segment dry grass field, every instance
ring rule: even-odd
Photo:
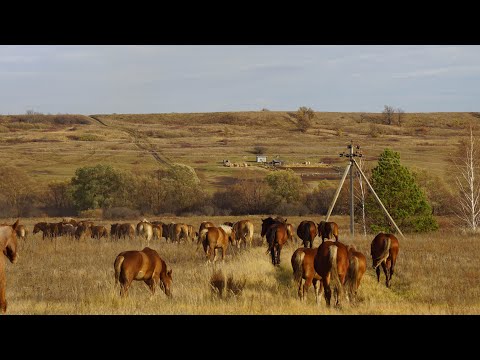
[[[371,265],[369,247],[373,234],[366,237],[357,233],[354,239],[349,238],[348,217],[331,217],[340,225],[340,240],[347,244],[354,244],[367,256],[368,266],[359,289],[359,301],[355,306],[345,302],[341,308],[326,308],[324,298],[318,307],[315,303],[313,288],[309,292],[306,303],[301,303],[297,297],[297,289],[294,283],[290,257],[299,244],[287,243],[282,252],[280,266],[275,268],[265,253],[266,245],[262,245],[259,233],[262,216],[249,216],[255,226],[255,242],[252,248],[238,250],[230,247],[224,264],[217,264],[216,269],[244,284],[243,291],[235,295],[229,292],[221,298],[211,290],[210,281],[214,268],[212,264],[206,264],[204,250],[193,243],[174,243],[155,240],[150,244],[173,270],[173,296],[170,300],[160,289],[153,297],[143,282],[135,281],[130,289],[128,297],[122,299],[114,285],[113,263],[117,254],[125,250],[139,250],[144,247],[140,239],[114,241],[103,239],[99,241],[91,239],[80,242],[60,238],[55,242],[42,239],[41,232],[19,243],[19,259],[15,265],[7,264],[7,299],[9,303],[8,314],[32,315],[37,314],[172,314],[180,315],[213,314],[239,315],[254,314],[296,315],[413,314],[480,314],[480,285],[478,281],[480,248],[478,237],[464,236],[446,230],[420,235],[407,235],[406,239],[399,238],[400,248],[398,260],[390,289],[385,288],[383,272],[379,284]],[[160,220],[189,223],[197,227],[205,218],[195,217],[185,218],[167,217]],[[213,217],[208,219],[217,224],[247,217]],[[55,221],[62,219],[21,219],[31,232],[34,223],[42,220]],[[296,226],[304,218],[292,217],[287,220]],[[320,222],[321,216],[309,216],[312,221]],[[95,223],[109,225],[106,221],[96,220]],[[9,223],[13,219],[1,219]],[[140,219],[131,219],[135,224]],[[320,243],[317,237],[315,247]]]
[[[216,224],[247,218],[255,223],[255,247],[240,250],[229,248],[225,263],[215,265],[225,274],[245,284],[242,292],[221,297],[211,291],[210,280],[215,267],[206,263],[203,249],[195,244],[154,241],[150,244],[173,270],[173,296],[170,300],[159,289],[153,297],[143,282],[133,282],[128,298],[122,299],[114,285],[113,263],[118,252],[143,248],[140,238],[133,241],[89,240],[81,242],[60,238],[55,242],[43,241],[40,233],[20,242],[17,264],[7,264],[7,286],[8,314],[282,314],[291,315],[320,314],[480,314],[480,292],[479,271],[480,243],[477,236],[463,235],[453,225],[452,219],[439,217],[440,231],[400,238],[400,252],[391,288],[385,288],[383,273],[379,284],[371,266],[369,247],[375,233],[364,237],[357,228],[354,240],[349,235],[349,218],[340,216],[331,217],[340,225],[340,240],[347,244],[354,244],[367,256],[368,267],[359,289],[359,303],[354,306],[345,302],[341,308],[326,308],[324,299],[317,307],[312,288],[305,304],[298,300],[289,257],[300,244],[287,243],[282,252],[280,267],[273,267],[259,236],[262,215],[236,217],[159,217],[149,220],[157,220],[190,223],[197,229],[201,221],[210,220]],[[2,162],[25,170],[38,186],[57,180],[70,180],[78,167],[110,163],[116,168],[135,172],[150,171],[170,162],[190,165],[195,169],[204,188],[213,193],[240,177],[265,176],[269,170],[255,163],[254,146],[263,146],[269,161],[275,158],[283,160],[298,173],[309,187],[314,188],[321,179],[336,185],[347,162],[338,156],[351,141],[361,146],[367,165],[374,166],[378,155],[387,147],[400,152],[402,163],[412,169],[426,170],[451,185],[449,164],[461,139],[467,135],[468,126],[479,122],[479,113],[405,113],[402,125],[383,125],[378,122],[380,114],[338,113],[317,112],[311,128],[305,133],[300,133],[290,112],[261,111],[231,113],[78,115],[75,121],[59,121],[47,116],[38,116],[34,119],[0,116],[0,158]],[[31,232],[36,222],[62,220],[58,218],[20,218]],[[324,214],[287,218],[295,227],[304,219],[320,222]],[[246,162],[251,166],[228,168],[221,165],[223,159],[241,163]],[[94,219],[95,223],[108,225],[116,221]],[[16,220],[8,218],[0,221],[12,223]],[[309,160],[310,166],[299,165]],[[135,224],[141,219],[131,219]]]

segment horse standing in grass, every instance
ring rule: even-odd
[[[326,241],[319,246],[314,259],[314,269],[322,279],[322,283],[324,290],[324,294],[327,305],[329,308],[332,294],[332,285],[334,294],[336,306],[340,305],[340,299],[343,298],[344,292],[343,287],[345,284],[347,273],[349,266],[348,251],[346,246],[339,242]]]
[[[349,266],[348,270],[346,283],[349,294],[349,298],[354,303],[357,299],[357,293],[360,282],[366,270],[366,258],[364,254],[356,250],[355,245],[348,245],[347,247],[349,262]]]
[[[297,235],[303,242],[303,246],[306,247],[312,248],[313,246],[314,240],[317,235],[317,225],[312,221],[304,220],[298,225],[297,230]]]
[[[265,236],[267,240],[268,245],[267,254],[270,252],[273,266],[280,265],[281,251],[283,246],[289,238],[289,234],[286,223],[288,219],[274,219],[270,217],[262,220],[262,228],[261,237]]]
[[[386,279],[386,284],[387,288],[390,287],[390,283],[394,270],[399,249],[399,243],[397,238],[393,234],[380,233],[372,240],[371,247],[372,266],[376,270],[377,278],[377,282],[379,282],[380,276],[380,270],[379,265],[381,265],[383,269]]]
[[[293,271],[294,279],[298,284],[298,295],[301,301],[306,301],[306,295],[308,294],[308,290],[313,283],[315,291],[315,295],[316,303],[319,304],[319,295],[321,294],[322,286],[321,279],[314,267],[314,260],[316,253],[317,255],[318,248],[312,248],[300,247],[292,254],[291,261]]]
[[[338,241],[338,225],[334,222],[329,222],[321,221],[318,225],[318,234],[321,238],[322,244],[324,241],[324,239],[330,239],[335,238],[336,241]]]
[[[153,228],[152,224],[145,219],[138,223],[136,227],[136,231],[137,235],[145,239],[148,247],[149,243],[153,236]]]
[[[200,225],[198,233],[197,244],[201,243],[203,240],[200,235],[204,229],[216,226],[211,222],[207,221],[203,221]]]
[[[234,233],[232,230],[232,228],[226,225],[221,225],[218,227],[209,227],[203,230],[199,237],[201,237],[203,246],[208,262],[210,262],[213,254],[213,263],[215,263],[217,259],[217,252],[220,248],[222,251],[222,261],[223,263],[229,243],[233,243],[233,239]]]
[[[232,227],[235,233],[235,237],[234,240],[238,248],[240,248],[242,243],[246,249],[248,241],[249,247],[252,247],[254,231],[254,227],[253,223],[249,220],[241,220],[234,223]]]
[[[26,240],[26,237],[28,234],[27,228],[22,224],[20,224],[16,227],[15,231],[17,235],[17,239],[18,238],[25,240]]]
[[[171,298],[172,292],[172,270],[167,270],[167,266],[165,262],[156,251],[146,246],[142,251],[127,251],[119,253],[114,261],[115,279],[115,284],[121,283],[120,295],[124,297],[128,295],[128,290],[133,280],[143,280],[149,287],[153,296],[155,293],[156,285],[159,284],[167,296]]]
[[[19,221],[18,219],[13,225],[0,225],[0,249],[3,255],[7,257],[13,265],[18,259],[17,248],[17,236],[16,231]],[[5,265],[6,265],[4,257],[0,253],[0,311],[5,314],[7,309],[6,292],[6,276]]]

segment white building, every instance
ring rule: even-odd
[[[256,162],[258,163],[267,162],[267,157],[264,155],[257,155],[256,158]]]

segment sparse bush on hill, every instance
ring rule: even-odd
[[[310,108],[308,108],[304,106],[301,106],[297,111],[295,115],[295,117],[297,121],[297,126],[300,131],[305,132],[310,128],[311,128],[313,124],[313,120],[315,117],[315,112]]]

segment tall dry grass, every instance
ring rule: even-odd
[[[55,242],[43,240],[40,233],[30,237],[19,245],[19,259],[15,265],[7,264],[7,299],[9,303],[8,314],[293,314],[480,314],[480,288],[478,259],[480,255],[480,244],[477,236],[464,236],[442,232],[419,235],[408,235],[406,239],[399,238],[400,248],[398,260],[390,289],[385,288],[383,272],[379,284],[371,265],[369,246],[374,236],[349,238],[347,217],[334,218],[340,225],[340,240],[347,244],[354,243],[368,258],[368,267],[358,290],[358,303],[354,306],[345,302],[341,308],[326,308],[324,298],[318,307],[315,303],[313,288],[308,292],[306,304],[299,301],[289,258],[300,244],[287,243],[282,250],[280,267],[273,267],[259,236],[261,216],[251,217],[255,227],[255,247],[245,249],[228,248],[225,263],[206,264],[204,250],[195,243],[174,244],[156,240],[150,244],[173,270],[173,297],[169,300],[160,289],[153,297],[144,283],[136,280],[132,285],[127,298],[120,298],[119,289],[115,288],[113,263],[117,254],[125,250],[141,249],[144,245],[140,239],[114,241],[103,239],[99,241],[91,239],[81,242],[60,238]],[[212,291],[211,280],[215,271],[221,271],[226,279],[242,285],[241,291],[220,297]],[[197,228],[204,219],[199,217],[183,218],[171,217],[162,220],[190,223]],[[239,219],[241,217],[210,217],[215,224]],[[47,219],[21,220],[31,232],[34,222]],[[299,224],[301,217],[288,219],[295,224]],[[318,223],[321,217],[310,217]],[[104,220],[95,223],[109,225]],[[9,224],[12,219],[2,219]],[[314,247],[320,243],[317,237]],[[132,219],[135,224],[140,219]]]

